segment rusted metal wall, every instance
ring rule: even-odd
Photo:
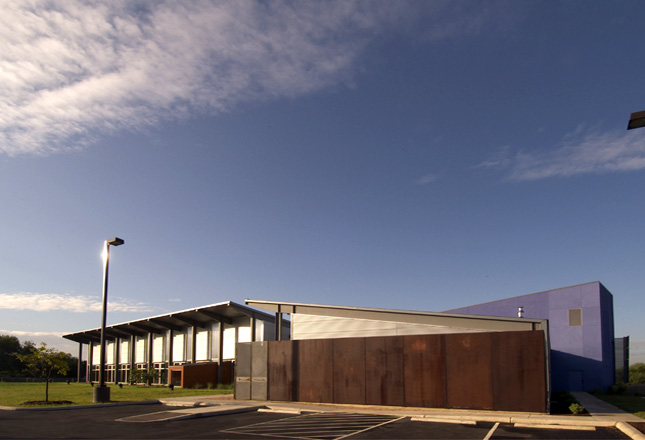
[[[544,332],[538,331],[420,335],[268,342],[268,400],[385,405],[545,412],[547,408],[547,375]]]
[[[403,338],[397,337],[371,337],[365,339],[366,394],[365,399],[365,404],[403,406],[405,402],[404,383]]]
[[[169,374],[169,384],[176,386],[180,386],[184,388],[190,388],[199,384],[205,385],[210,384],[230,384],[234,368],[232,362],[226,360],[221,366],[217,362],[211,363],[189,364],[177,366],[171,366],[168,368]],[[219,375],[221,378],[221,382],[217,380]]]

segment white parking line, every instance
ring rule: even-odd
[[[364,432],[404,418],[405,417],[371,415],[342,413],[314,413],[254,424],[222,431],[239,434],[247,434],[277,437],[284,437],[311,440],[339,440],[360,432]]]
[[[400,417],[395,419],[394,419],[382,422],[382,423],[369,427],[366,428],[359,431],[354,432],[341,437],[337,437],[336,440],[338,440],[360,433],[368,431],[393,422],[404,419],[406,417]]]
[[[500,424],[501,423],[497,422],[495,424],[487,434],[484,438],[483,440],[490,440],[492,436]]]

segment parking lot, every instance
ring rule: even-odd
[[[150,420],[155,420],[154,414],[176,410],[176,408],[158,404],[50,411],[0,411],[0,438],[148,438],[171,439],[190,438],[225,439],[318,439],[331,440],[348,438],[355,439],[518,439],[623,439],[630,438],[615,428],[596,428],[584,431],[582,426],[575,429],[551,429],[532,427],[521,427],[510,424],[488,423],[461,424],[418,421],[410,418],[384,415],[321,412],[296,414],[256,411],[179,420],[129,423],[120,420],[139,415],[151,415]]]

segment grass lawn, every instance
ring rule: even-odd
[[[110,398],[112,402],[140,401],[171,397],[224,394],[233,394],[233,387],[217,389],[186,389],[176,388],[172,391],[166,387],[156,387],[132,386],[124,385],[122,389],[117,386],[110,386]],[[0,406],[21,406],[24,402],[33,401],[41,401],[45,399],[45,383],[18,383],[0,382]],[[50,383],[49,390],[49,401],[70,401],[74,405],[80,405],[93,404],[93,388],[87,383],[60,383]]]
[[[645,397],[629,395],[603,394],[593,394],[599,398],[639,417],[645,419]]]

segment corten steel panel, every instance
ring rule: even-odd
[[[293,391],[297,385],[294,382],[294,349],[297,345],[297,341],[271,341],[269,344],[269,358],[268,362],[269,368],[269,400],[282,401],[298,401],[294,395]]]
[[[268,342],[251,342],[251,398],[254,400],[267,400],[268,396],[267,382],[268,356]]]
[[[169,366],[169,373],[171,376],[171,382],[175,385],[179,385],[184,388],[191,388],[197,385],[217,384],[217,375],[218,363],[204,363],[202,364],[193,364],[178,366]],[[180,384],[176,384],[178,380]]]
[[[412,335],[403,337],[404,343],[404,370],[405,406],[436,407],[440,408],[446,406],[445,369],[445,352],[443,335]]]
[[[445,334],[447,401],[447,408],[493,409],[491,359],[491,333],[469,333],[467,334]]]
[[[220,371],[219,372],[219,376],[222,384],[229,384],[233,383],[234,377],[234,369],[235,367],[232,361],[223,361],[219,367]]]
[[[365,403],[375,405],[404,406],[404,389],[403,348],[403,337],[397,337],[375,337],[365,338],[366,399]]]
[[[333,403],[333,379],[332,340],[302,340],[298,342],[298,366],[297,370],[298,380],[298,384],[297,393],[299,401],[327,403]]]
[[[333,385],[334,393],[333,397],[334,403],[347,404],[365,404],[365,338],[341,338],[332,340],[333,356]]]
[[[496,333],[492,335],[493,386],[493,410],[540,412],[547,412],[545,349],[544,331],[527,331],[520,332]]]
[[[251,398],[251,343],[238,343],[236,349],[237,360],[235,387],[235,398],[247,400]]]

